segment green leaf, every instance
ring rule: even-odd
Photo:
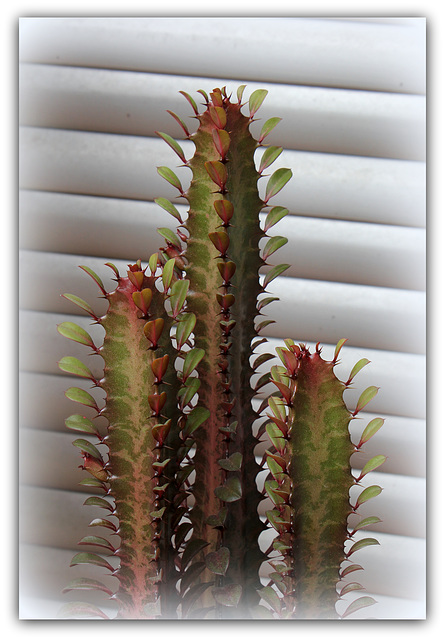
[[[249,107],[250,117],[252,118],[261,106],[269,91],[263,89],[259,89],[254,91],[251,95],[249,99]]]
[[[357,479],[357,483],[368,473],[375,470],[383,464],[387,459],[387,457],[383,455],[377,455],[372,458],[364,465],[362,471]]]
[[[275,423],[271,422],[266,425],[266,431],[272,443],[280,454],[284,453],[287,444],[279,427]]]
[[[187,406],[191,401],[199,389],[201,384],[199,378],[195,377],[189,377],[185,382],[184,386],[180,389],[178,393],[178,397],[180,401],[180,405],[181,409]]]
[[[227,507],[222,507],[218,513],[219,514],[209,516],[206,521],[207,522],[205,523],[214,528],[221,527],[224,525],[228,510]]]
[[[86,272],[96,283],[101,291],[106,297],[107,293],[104,287],[103,282],[99,276],[90,268],[86,266],[83,265],[79,267]]]
[[[261,144],[265,138],[277,125],[282,119],[283,118],[277,117],[272,117],[265,122],[261,130],[260,136],[259,139],[259,143]]]
[[[384,419],[380,418],[375,418],[369,422],[367,426],[364,430],[361,437],[360,442],[357,446],[358,449],[365,443],[370,440],[371,437],[382,427],[384,423]]]
[[[70,388],[66,390],[65,395],[68,399],[93,408],[99,412],[99,409],[94,398],[86,391],[82,389],[74,387],[70,387]]]
[[[287,168],[280,168],[275,171],[269,179],[266,188],[266,192],[264,202],[266,203],[273,197],[278,194],[291,178],[292,176],[292,171]]]
[[[264,231],[267,232],[270,228],[276,224],[289,213],[288,209],[284,207],[278,206],[274,206],[269,212],[266,217],[265,222]]]
[[[187,341],[195,327],[196,323],[196,317],[194,313],[186,313],[179,317],[178,318],[178,322],[176,328],[176,333],[177,349],[181,350],[184,345]]]
[[[180,90],[179,93],[181,93],[186,99],[192,107],[193,111],[194,111],[195,115],[198,115],[198,109],[195,101],[187,92]]]
[[[358,564],[353,564],[349,565],[341,571],[340,576],[341,580],[342,579],[348,575],[348,574],[358,570],[363,570],[362,566]]]
[[[192,410],[188,415],[185,427],[183,430],[183,436],[188,437],[206,421],[210,416],[210,412],[207,408],[200,406],[195,406]]]
[[[242,593],[242,587],[237,584],[231,584],[221,587],[216,587],[212,589],[212,594],[218,604],[225,606],[231,606],[236,607],[239,603]]]
[[[276,592],[272,587],[268,586],[256,591],[264,601],[271,606],[274,611],[278,614],[282,613],[281,612],[281,601]]]
[[[99,546],[105,548],[114,553],[116,550],[110,542],[104,538],[99,536],[89,535],[84,537],[79,541],[78,545],[92,545]]]
[[[264,279],[263,284],[263,288],[265,289],[275,278],[279,276],[291,266],[287,264],[281,264],[275,266],[271,269],[269,270]]]
[[[111,512],[115,511],[114,510],[113,507],[106,499],[94,496],[91,496],[85,500],[83,504],[86,506],[93,506],[103,508]]]
[[[189,285],[189,280],[176,280],[171,288],[171,294],[169,300],[171,305],[172,313],[173,318],[176,318],[183,309],[184,304],[187,296]]]
[[[190,136],[190,132],[189,132],[187,127],[184,122],[178,115],[173,112],[169,110],[167,110],[167,114],[168,112],[175,120],[180,126],[188,139]]]
[[[354,507],[356,509],[362,504],[367,501],[377,496],[382,492],[382,488],[376,485],[372,485],[364,489],[360,494]]]
[[[68,322],[63,322],[57,326],[58,332],[63,336],[69,339],[89,347],[95,349],[94,343],[91,337],[88,332],[74,322],[70,322],[66,321]]]
[[[279,156],[282,153],[283,149],[282,147],[272,146],[266,149],[263,154],[259,165],[258,172],[260,174],[274,162]]]
[[[96,518],[91,521],[89,525],[90,527],[101,526],[105,528],[109,529],[115,532],[117,531],[116,526],[110,521],[106,519],[98,518]]]
[[[59,368],[63,371],[70,374],[89,379],[96,382],[95,378],[89,368],[85,365],[78,359],[74,357],[70,356],[62,357],[58,364]]]
[[[245,89],[247,85],[243,84],[245,85],[240,85],[237,90],[237,98],[239,103],[241,103],[243,94]]]
[[[159,258],[158,253],[154,253],[150,256],[148,264],[150,270],[153,276],[155,274],[157,269]]]
[[[102,457],[99,451],[93,444],[88,441],[84,439],[76,439],[72,444],[97,459],[102,461]]]
[[[265,261],[275,252],[283,246],[288,243],[288,238],[280,236],[276,236],[269,239],[266,244],[263,251],[262,258]]]
[[[99,617],[108,620],[110,618],[97,607],[93,605],[85,603],[79,602],[71,602],[63,605],[58,612],[57,615],[58,618],[68,618],[85,617],[89,618],[94,617]]]
[[[336,362],[340,352],[342,348],[347,341],[349,339],[345,338],[343,338],[339,340],[336,346],[334,353],[333,361],[331,362],[335,363]]]
[[[62,591],[62,593],[66,593],[72,590],[99,590],[104,592],[111,596],[113,592],[101,582],[90,578],[78,578],[71,581]]]
[[[62,294],[62,297],[72,302],[77,306],[88,313],[90,315],[95,319],[97,319],[96,315],[95,315],[93,310],[89,304],[79,297],[75,295],[71,294]]]
[[[182,557],[181,564],[182,570],[184,570],[192,559],[209,544],[209,543],[204,540],[200,539],[191,539],[187,544],[184,550]]]
[[[215,488],[214,492],[216,497],[225,502],[234,502],[238,500],[242,497],[242,489],[240,479],[237,477],[230,476],[226,481],[225,485]]]
[[[202,572],[206,566],[204,561],[198,561],[190,565],[185,571],[181,579],[180,586],[180,594],[183,595],[190,585],[192,583],[193,583]]]
[[[155,198],[154,202],[160,206],[166,211],[170,214],[182,224],[183,221],[179,212],[175,206],[167,199],[162,197],[158,197],[160,198]]]
[[[353,379],[361,369],[365,366],[371,362],[368,359],[364,358],[360,360],[354,365],[354,366],[351,371],[348,379],[346,383],[347,386],[351,383]]]
[[[228,151],[230,146],[230,137],[229,133],[225,130],[221,129],[213,129],[212,135],[213,141],[216,149],[220,155],[222,160],[225,160]]]
[[[363,586],[356,582],[353,582],[346,584],[341,590],[339,594],[340,598],[349,593],[353,591],[362,590],[365,588]]]
[[[205,355],[204,349],[198,348],[194,348],[187,352],[184,360],[183,369],[183,380],[186,380],[196,368],[201,361]]]
[[[362,529],[368,526],[372,526],[373,524],[377,524],[383,521],[379,517],[375,516],[370,516],[361,520],[354,528],[354,533],[357,531]]]
[[[181,147],[177,141],[173,139],[170,135],[160,132],[154,132],[163,139],[173,150],[177,154],[181,161],[185,164],[187,163],[184,153]]]
[[[370,386],[362,392],[360,396],[355,410],[352,415],[354,416],[358,413],[375,397],[378,392],[379,388],[375,386]]]
[[[91,564],[105,568],[109,570],[113,573],[115,569],[106,560],[97,554],[89,552],[80,552],[75,555],[71,561],[70,566],[75,566],[81,564]]]
[[[158,228],[157,230],[168,243],[172,245],[177,247],[178,249],[182,250],[182,246],[179,238],[176,234],[175,232],[168,228]]]
[[[228,178],[228,175],[226,167],[222,162],[216,161],[208,161],[204,163],[204,165],[207,172],[212,181],[222,190],[225,186]]]
[[[182,195],[183,192],[182,186],[179,179],[173,171],[169,168],[165,166],[157,167],[158,174],[162,177],[174,187],[178,189]]]
[[[227,471],[236,471],[240,470],[242,463],[243,455],[239,452],[235,452],[227,458],[219,459],[218,462],[221,468]]]
[[[74,414],[66,419],[65,422],[66,427],[72,430],[92,434],[98,436],[98,432],[91,421],[87,418],[79,414]]]
[[[172,281],[175,264],[175,259],[173,258],[168,260],[163,267],[162,276],[162,280],[164,287],[165,293],[169,289]]]
[[[340,617],[344,618],[348,616],[365,607],[372,606],[370,605],[376,604],[376,600],[369,596],[362,596],[350,604],[345,611]]]
[[[205,558],[205,562],[208,569],[214,573],[218,575],[225,575],[229,565],[230,555],[230,550],[226,547],[220,547],[217,551],[209,553]]]
[[[372,538],[364,538],[360,540],[359,540],[352,545],[349,551],[346,555],[348,557],[357,551],[358,551],[368,546],[378,545],[380,544],[376,539]]]

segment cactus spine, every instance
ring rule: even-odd
[[[292,177],[290,169],[278,169],[268,178],[263,201],[258,194],[258,180],[283,149],[267,146],[256,169],[253,155],[280,118],[266,121],[257,142],[248,129],[267,92],[258,89],[249,97],[249,116],[242,114],[243,85],[233,103],[223,87],[203,96],[205,109],[201,114],[193,98],[183,92],[198,121],[198,130],[192,136],[181,118],[172,114],[196,149],[188,162],[179,144],[167,134],[159,133],[193,174],[186,193],[172,169],[159,166],[158,171],[189,203],[188,219],[184,222],[174,204],[162,197],[156,201],[179,221],[178,230],[159,229],[166,242],[144,270],[139,260],[123,278],[112,264],[118,287],[108,294],[98,276],[84,266],[110,304],[106,316],[98,319],[86,301],[66,295],[105,328],[104,346],[96,348],[87,332],[72,323],[61,323],[59,333],[88,346],[104,358],[104,377],[98,382],[77,359],[65,358],[58,364],[64,371],[86,377],[106,391],[106,406],[100,410],[90,394],[77,388],[66,392],[69,398],[94,407],[109,420],[108,434],[101,439],[91,422],[76,414],[67,420],[68,427],[97,437],[109,449],[106,461],[95,445],[84,439],[75,442],[84,456],[84,468],[93,476],[88,483],[101,489],[105,496],[86,500],[107,510],[112,517],[93,522],[121,538],[117,547],[96,536],[88,536],[80,543],[103,547],[120,560],[117,570],[98,554],[78,553],[72,563],[97,563],[118,577],[118,618],[251,617],[273,615],[280,617],[338,617],[335,607],[341,562],[345,559],[348,515],[359,507],[349,504],[349,488],[354,482],[348,460],[355,449],[349,440],[348,423],[373,396],[369,388],[353,415],[347,410],[341,396],[365,361],[358,363],[345,385],[332,372],[344,340],[340,341],[331,364],[321,359],[319,347],[312,356],[305,346],[288,341],[277,352],[284,366],[274,366],[253,387],[252,376],[273,355],[264,353],[251,362],[256,347],[266,339],[254,340],[269,321],[255,322],[262,309],[275,299],[265,296],[268,284],[288,267],[284,264],[271,268],[260,285],[259,270],[287,240],[280,236],[268,238],[261,252],[258,244],[288,211],[268,203]],[[262,588],[258,570],[268,556],[260,550],[258,539],[265,526],[257,511],[264,496],[257,488],[257,477],[263,466],[256,461],[253,424],[261,415],[253,410],[252,399],[270,380],[278,390],[267,400],[271,413],[259,433],[267,432],[271,444],[264,458],[270,473],[264,488],[274,507],[267,512],[268,525],[277,531],[272,547],[282,558],[274,562],[269,584]],[[105,615],[97,609],[77,603],[65,608],[63,615]],[[108,588],[83,580],[74,582],[66,589]],[[263,229],[259,222],[262,209],[268,210]],[[364,442],[380,423],[365,429]],[[372,604],[364,598],[355,608]],[[372,469],[385,461],[381,456]]]

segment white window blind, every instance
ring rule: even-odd
[[[80,458],[63,421],[74,409],[63,390],[79,382],[60,372],[56,361],[68,354],[85,359],[85,350],[59,336],[55,325],[72,317],[100,341],[102,331],[59,295],[70,291],[105,309],[93,284],[76,265],[87,264],[111,285],[109,270],[103,266],[109,259],[121,268],[141,257],[144,261],[163,244],[155,228],[171,225],[171,218],[152,201],[159,195],[175,199],[175,191],[157,175],[157,165],[176,166],[176,155],[154,134],[158,129],[178,138],[181,132],[166,108],[187,119],[191,109],[178,91],[191,92],[226,85],[229,92],[246,83],[248,93],[263,87],[270,92],[259,114],[263,122],[274,115],[284,118],[267,140],[285,148],[276,165],[290,167],[294,177],[275,200],[291,212],[275,229],[290,240],[275,259],[292,267],[269,287],[281,300],[266,308],[276,321],[267,334],[273,347],[286,337],[311,344],[320,341],[328,358],[339,338],[348,337],[337,373],[343,380],[361,356],[371,360],[345,398],[352,408],[361,390],[373,383],[381,388],[363,418],[352,423],[354,439],[373,416],[385,417],[385,425],[353,463],[358,467],[378,452],[389,457],[382,469],[366,476],[366,484],[380,484],[384,492],[362,512],[380,516],[383,522],[364,534],[376,537],[381,544],[356,553],[365,570],[360,581],[379,604],[354,615],[358,618],[423,618],[425,614],[425,23],[423,18],[361,19],[288,18],[25,18],[20,21],[20,185],[20,563],[21,618],[54,618],[61,603],[73,597],[60,592],[70,579],[88,570],[68,567],[79,539],[84,536],[95,509],[81,506],[87,489],[78,486]],[[191,174],[186,168],[176,170],[185,185]],[[99,374],[97,359],[87,361]],[[182,144],[189,157],[194,145]]]

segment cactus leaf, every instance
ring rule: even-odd
[[[79,414],[74,414],[65,420],[66,427],[72,430],[90,434],[98,436],[98,433],[92,422],[87,418]]]
[[[288,243],[288,238],[280,236],[276,236],[269,239],[266,244],[264,248],[262,257],[265,262],[274,252],[275,252],[283,246]]]
[[[105,499],[100,497],[92,496],[85,500],[83,504],[87,506],[93,506],[102,508],[106,509],[111,512],[113,511],[113,508],[111,504]]]
[[[209,114],[212,121],[219,130],[223,130],[226,125],[227,121],[227,117],[225,112],[222,106],[209,106]]]
[[[226,506],[220,509],[220,510],[217,515],[212,515],[208,517],[206,523],[210,526],[214,527],[215,528],[219,528],[223,526],[224,525],[228,510]]]
[[[239,603],[242,593],[242,589],[241,585],[237,584],[231,584],[221,587],[216,587],[212,589],[212,594],[216,601],[218,603],[224,606],[231,606],[236,607]]]
[[[152,427],[152,433],[153,437],[158,443],[162,448],[162,446],[167,438],[169,432],[171,427],[171,418],[164,423],[157,424]]]
[[[194,111],[195,115],[198,115],[198,109],[195,100],[186,92],[181,90],[181,91],[178,92],[181,93],[186,99],[192,107],[193,111]]]
[[[152,371],[155,376],[156,384],[161,382],[167,370],[169,362],[169,356],[170,355],[166,354],[160,358],[155,358],[151,364]]]
[[[91,443],[87,440],[83,439],[76,439],[72,444],[95,458],[98,460],[102,461],[102,457],[98,449]]]
[[[191,401],[200,388],[201,382],[198,377],[191,377],[186,380],[184,386],[180,389],[178,393],[178,397],[180,400],[180,405],[181,409],[187,406]]]
[[[383,464],[387,459],[387,457],[383,455],[377,455],[372,458],[364,465],[362,470],[359,476],[356,481],[358,482],[368,473],[375,470]]]
[[[190,134],[187,127],[183,121],[178,115],[173,112],[169,110],[167,110],[167,114],[168,112],[175,120],[180,126],[183,130],[187,138],[189,138]]]
[[[376,600],[369,596],[362,596],[350,604],[345,611],[341,616],[342,619],[350,615],[363,608],[376,604]]]
[[[240,85],[237,90],[237,97],[239,104],[241,104],[244,91],[247,85],[243,84],[245,85]]]
[[[332,362],[335,363],[336,363],[340,352],[342,348],[347,341],[347,338],[343,338],[339,340],[335,348],[334,355]]]
[[[95,346],[91,337],[86,330],[81,327],[75,323],[66,321],[68,322],[63,322],[57,326],[58,332],[63,336],[69,339],[89,347],[95,349]]]
[[[196,579],[202,572],[206,566],[204,561],[199,561],[193,563],[187,568],[182,576],[180,584],[180,594],[183,595],[187,590],[191,583],[193,583]],[[192,589],[197,585],[193,585]]]
[[[141,310],[144,316],[147,315],[152,299],[152,294],[153,296],[152,290],[148,288],[145,288],[140,291],[135,291],[132,295],[133,301],[137,307]]]
[[[353,591],[359,590],[363,590],[364,588],[363,586],[356,582],[351,582],[344,586],[341,590],[339,594],[340,598],[349,593]]]
[[[225,575],[229,565],[230,557],[230,550],[226,547],[221,546],[217,551],[209,553],[205,558],[206,567],[215,574],[220,575]]]
[[[340,578],[342,579],[348,575],[348,574],[358,570],[363,570],[362,566],[358,564],[351,564],[346,567],[342,570],[340,574]]]
[[[200,539],[194,539],[192,538],[185,547],[182,557],[181,562],[181,566],[183,572],[187,566],[193,558],[209,544],[207,541]]]
[[[282,147],[272,146],[266,149],[263,154],[259,166],[258,171],[261,175],[264,170],[270,166],[280,155],[284,149]]]
[[[211,179],[219,188],[222,192],[224,190],[227,181],[228,175],[226,167],[222,162],[216,161],[209,161],[204,163],[205,168],[208,174]]]
[[[262,89],[258,89],[252,93],[249,99],[249,108],[250,118],[252,118],[261,106],[269,91]]]
[[[242,461],[242,454],[238,452],[234,452],[233,454],[226,458],[220,459],[218,461],[220,467],[227,471],[237,471],[241,469]]]
[[[199,406],[195,406],[192,410],[188,415],[185,427],[183,430],[184,437],[188,437],[189,436],[208,419],[210,415],[210,411],[206,408]]]
[[[222,220],[225,226],[228,226],[234,212],[234,208],[233,204],[229,201],[224,199],[219,199],[214,202],[214,207],[218,215]]]
[[[78,578],[71,581],[62,591],[62,593],[66,593],[72,590],[99,590],[104,592],[111,596],[113,595],[113,592],[101,582],[90,578]]]
[[[222,129],[213,129],[212,135],[213,141],[216,149],[220,155],[222,160],[225,161],[230,145],[230,136],[228,132]]]
[[[178,549],[184,541],[187,534],[191,531],[192,527],[191,523],[187,522],[183,522],[185,523],[180,524],[177,529],[175,533],[175,547]]]
[[[374,538],[364,538],[360,540],[359,540],[353,544],[346,555],[346,557],[348,557],[357,551],[358,551],[368,546],[379,545],[380,543]]]
[[[82,479],[79,483],[79,485],[84,486],[101,488],[102,490],[107,491],[107,489],[104,484],[104,481],[108,478],[107,473],[103,469],[99,462],[94,459],[90,457],[88,461],[95,461],[95,467],[101,472],[102,480],[97,477],[89,477]],[[83,467],[89,471],[89,473],[93,473],[92,469],[88,468],[85,466]],[[94,473],[98,473],[95,470]]]
[[[119,280],[120,276],[119,277],[119,272],[117,268],[113,263],[109,262],[105,263],[105,265],[106,266],[107,266],[113,271],[115,275],[117,280]]]
[[[279,615],[281,612],[282,607],[281,606],[281,601],[276,592],[272,587],[267,586],[257,591],[260,596],[266,603],[270,605],[275,612]]]
[[[98,518],[94,518],[89,524],[90,527],[101,526],[108,529],[112,530],[114,532],[118,531],[117,530],[116,526],[110,521],[106,519]]]
[[[184,360],[183,371],[183,380],[186,380],[196,368],[204,356],[206,352],[202,349],[198,348],[194,348],[187,352]]]
[[[179,238],[171,229],[167,228],[158,228],[157,230],[164,238],[170,244],[178,248],[178,249],[182,249],[182,246]]]
[[[166,262],[163,268],[162,276],[162,280],[164,287],[164,292],[167,292],[170,287],[172,282],[175,264],[175,260],[176,259],[172,258]]]
[[[356,409],[354,411],[352,415],[354,416],[358,413],[375,397],[378,392],[379,388],[375,386],[370,386],[362,392],[357,403]]]
[[[97,317],[94,313],[90,305],[78,296],[71,294],[62,294],[62,297],[72,302],[77,306],[88,313],[88,314],[96,320],[98,319]]]
[[[280,168],[275,171],[269,179],[267,184],[264,202],[267,204],[269,200],[280,192],[290,179],[292,176],[292,171],[287,168]]]
[[[169,299],[171,306],[172,313],[172,317],[176,319],[183,308],[187,295],[189,287],[189,280],[176,280],[171,288],[171,294]]]
[[[93,605],[85,603],[79,602],[71,602],[63,605],[58,612],[57,615],[58,618],[86,617],[88,618],[95,617],[99,617],[103,619],[109,619],[109,617],[97,607]]]
[[[361,359],[356,363],[352,369],[348,379],[346,383],[345,382],[346,386],[350,385],[353,379],[361,369],[365,366],[371,362],[368,359],[364,358],[362,359]]]
[[[62,357],[58,364],[59,368],[63,371],[70,374],[89,379],[96,382],[95,378],[89,368],[85,365],[78,359],[74,357],[70,356]]]
[[[99,409],[95,400],[88,392],[82,389],[74,387],[71,387],[65,391],[65,396],[71,400],[92,408],[99,412]]]
[[[78,543],[80,545],[93,545],[102,547],[107,549],[114,553],[116,550],[110,542],[104,538],[99,536],[89,535],[82,538]]]
[[[382,521],[379,517],[375,516],[370,516],[361,520],[354,528],[354,530],[351,535],[352,535],[357,531],[369,526],[380,523]]]
[[[239,478],[235,476],[230,476],[227,480],[223,486],[217,487],[214,489],[215,496],[224,502],[234,502],[238,500],[242,497],[242,488],[241,483]]]
[[[236,270],[236,266],[234,262],[230,261],[225,261],[223,262],[219,262],[217,266],[220,273],[223,279],[225,285],[229,284],[234,275]]]
[[[273,267],[273,268],[269,270],[264,279],[263,286],[264,289],[277,277],[279,276],[291,266],[287,264],[281,264]]]
[[[160,206],[169,213],[182,224],[183,221],[179,212],[175,206],[167,199],[162,197],[158,197],[153,201]]]
[[[144,326],[143,330],[146,337],[151,343],[153,349],[156,349],[164,327],[164,319],[161,317],[151,321],[147,322]]]
[[[103,294],[103,295],[107,296],[107,293],[104,287],[103,282],[99,276],[90,268],[87,266],[83,266],[83,265],[79,267],[86,272],[96,283]]]
[[[161,166],[157,168],[158,174],[162,177],[174,187],[180,191],[181,195],[183,192],[182,186],[179,179],[173,171],[169,168],[165,166]]]
[[[105,559],[97,554],[89,552],[80,552],[75,555],[72,559],[70,565],[72,567],[81,564],[91,564],[105,568],[113,573],[115,569]]]
[[[369,422],[367,426],[364,430],[361,437],[359,444],[357,446],[358,449],[365,443],[370,440],[371,437],[382,427],[384,423],[384,419],[380,418],[375,418]]]
[[[178,322],[176,328],[176,333],[177,349],[181,350],[185,343],[186,343],[195,327],[196,323],[196,318],[195,314],[191,313],[186,313],[178,318]]]
[[[364,489],[360,494],[354,507],[354,511],[362,504],[367,501],[377,496],[382,492],[382,488],[376,485],[372,485]]]
[[[156,131],[155,133],[165,141],[173,150],[177,154],[181,161],[185,164],[187,163],[184,153],[181,147],[177,141],[169,135],[161,132]]]
[[[271,209],[267,215],[265,220],[264,231],[267,232],[270,228],[276,224],[289,213],[288,209],[280,206],[276,206]]]
[[[270,421],[266,426],[266,431],[272,443],[279,453],[283,454],[286,448],[286,441],[281,430],[277,425]]]
[[[155,416],[159,416],[164,406],[167,399],[167,395],[165,391],[160,393],[148,394],[148,400],[149,404]]]
[[[261,144],[265,138],[278,124],[282,119],[283,118],[277,117],[272,117],[265,122],[261,130],[260,136],[258,142]]]
[[[218,232],[213,232],[209,234],[209,238],[217,250],[223,255],[225,255],[229,246],[229,238],[228,234],[224,231],[216,231]]]

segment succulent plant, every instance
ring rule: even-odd
[[[141,259],[129,266],[125,277],[109,262],[118,286],[108,293],[101,279],[87,266],[81,267],[94,279],[109,305],[105,316],[98,318],[88,303],[73,295],[65,295],[105,329],[104,344],[98,348],[85,330],[70,321],[58,326],[59,333],[86,346],[104,359],[104,378],[96,380],[89,369],[74,357],[65,357],[58,363],[62,371],[88,379],[107,394],[103,409],[86,390],[71,387],[65,394],[75,402],[92,407],[109,421],[106,436],[100,434],[93,422],[78,413],[67,419],[67,427],[84,435],[73,443],[82,451],[84,469],[90,474],[81,483],[97,489],[101,496],[88,498],[84,504],[103,507],[106,517],[93,520],[90,526],[108,529],[114,540],[88,534],[79,544],[102,548],[119,560],[117,568],[96,551],[76,553],[71,564],[94,564],[112,573],[119,581],[116,593],[97,580],[79,579],[70,583],[65,591],[100,589],[118,602],[117,618],[339,618],[335,605],[340,596],[361,586],[349,581],[338,594],[338,582],[360,566],[343,562],[357,549],[377,541],[362,539],[346,551],[345,543],[352,538],[347,519],[365,501],[381,492],[379,487],[367,487],[352,506],[349,500],[349,488],[385,461],[384,455],[371,459],[358,478],[351,475],[350,458],[384,423],[380,418],[369,423],[357,448],[351,443],[347,424],[376,395],[376,386],[364,391],[354,412],[347,410],[342,393],[368,360],[359,361],[344,384],[333,373],[344,340],[339,341],[332,362],[323,361],[319,344],[314,353],[289,339],[276,351],[282,364],[273,366],[253,383],[258,369],[275,356],[254,351],[267,340],[258,336],[272,320],[260,320],[263,307],[277,299],[266,292],[272,280],[283,273],[288,265],[269,267],[264,278],[258,274],[273,253],[287,242],[286,238],[267,234],[289,211],[268,203],[291,179],[291,169],[279,168],[269,177],[261,200],[257,183],[283,149],[263,143],[280,118],[266,120],[257,141],[249,128],[267,93],[260,89],[251,94],[245,116],[242,85],[233,103],[225,88],[200,93],[205,105],[201,114],[193,97],[183,92],[199,125],[192,135],[181,117],[171,113],[196,150],[189,161],[177,141],[167,134],[159,133],[193,175],[187,192],[172,169],[159,166],[158,171],[190,205],[186,221],[173,203],[162,197],[155,201],[178,221],[177,229],[159,229],[165,245],[142,266]],[[107,617],[98,607],[75,601],[62,607],[61,616]],[[276,533],[269,551],[260,550],[259,537],[267,527]],[[253,401],[268,384],[275,389],[255,411]],[[261,463],[254,451],[263,436],[270,444]],[[260,579],[260,567],[269,560],[273,568],[266,586]],[[259,515],[259,503],[265,499],[273,501],[265,522]],[[370,597],[361,597],[342,616],[374,602]],[[263,491],[258,488],[258,473],[268,471]],[[355,529],[374,524],[379,518],[365,518]],[[257,167],[254,155],[260,145],[265,147]],[[268,211],[262,226],[259,214]],[[253,426],[263,421],[256,436]]]

